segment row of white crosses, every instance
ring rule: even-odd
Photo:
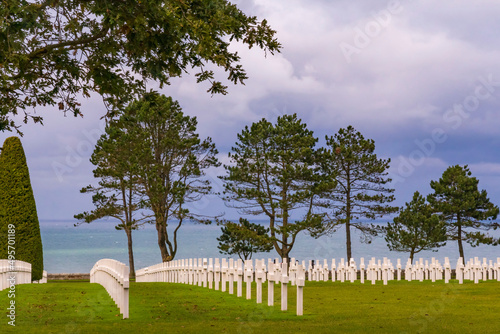
[[[330,269],[326,258],[323,262],[310,260],[308,268],[308,280],[315,281],[327,281],[331,278],[333,282],[338,281],[343,282],[347,281],[354,282],[358,277],[358,268],[356,263],[352,257],[348,263],[341,259],[337,266],[335,259],[332,259]],[[448,258],[446,256],[444,265],[434,258],[425,261],[421,258],[412,264],[409,258],[404,269],[405,279],[409,281],[416,280],[420,281],[427,280],[435,281],[444,279],[447,284],[451,278],[452,269]],[[364,258],[360,258],[359,271],[360,282],[363,283],[367,280],[374,284],[378,281],[382,281],[386,286],[390,280],[401,280],[403,271],[400,258],[395,267],[389,259],[378,260],[372,257],[366,266]],[[467,262],[464,267],[461,257],[457,262],[456,277],[461,285],[464,279],[469,279],[478,283],[479,280],[495,279],[500,281],[500,257],[495,264],[492,260],[484,258],[482,264],[477,257]]]
[[[448,283],[451,278],[451,267],[449,264],[449,259],[445,257],[445,263],[444,268],[439,261],[432,257],[430,264],[428,260],[424,260],[421,258],[413,264],[408,260],[405,269],[405,276],[406,280],[410,281],[415,280],[421,281],[426,280],[431,280],[433,283],[437,280],[442,280],[444,275],[445,279],[445,283]]]
[[[18,260],[14,260],[0,259],[0,291],[15,285],[22,284],[26,284],[31,283],[31,274],[32,268],[31,264],[23,261]]]
[[[491,260],[488,261],[485,257],[482,262],[476,256],[473,260],[472,258],[464,265],[461,257],[457,262],[456,276],[460,283],[462,283],[464,279],[470,280],[477,284],[481,280],[495,280],[500,281],[500,257],[498,257],[496,263]]]
[[[90,283],[98,283],[104,287],[119,309],[121,314],[123,315],[123,319],[129,318],[129,267],[118,261],[111,259],[100,259],[93,267],[90,273]]]
[[[236,297],[243,297],[243,282],[246,287],[246,299],[251,299],[252,289],[252,282],[256,282],[256,303],[262,303],[262,284],[268,281],[268,305],[272,306],[274,302],[274,284],[281,284],[281,310],[287,311],[287,295],[289,282],[297,287],[297,315],[303,315],[303,289],[305,282],[305,263],[299,266],[293,258],[289,269],[286,260],[282,263],[268,259],[266,268],[265,260],[255,260],[255,266],[253,260],[216,259],[199,258],[176,260],[162,263],[138,270],[136,274],[136,282],[158,282],[181,283],[201,286],[224,292],[228,289],[229,294],[234,294],[234,285],[236,281]]]

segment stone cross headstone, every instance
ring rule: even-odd
[[[228,275],[229,271],[228,262],[227,264],[227,259],[223,258],[221,262],[222,262],[221,267],[221,291],[224,292],[226,291],[226,287],[227,283],[226,283],[229,277]]]
[[[445,283],[448,284],[450,279],[451,279],[451,266],[448,257],[445,257],[444,268],[444,275]]]
[[[338,274],[340,277],[340,281],[343,283],[345,280],[345,269],[344,258],[341,258],[340,263],[338,267]]]
[[[246,300],[251,299],[251,287],[253,279],[253,269],[252,260],[245,260],[245,275],[246,295]]]
[[[385,257],[383,258],[382,269],[382,276],[383,284],[386,285],[387,285],[388,279],[388,267],[387,258]]]
[[[296,279],[297,261],[294,259],[296,258],[291,258],[289,269],[289,278],[291,286],[296,284]]]
[[[355,260],[352,258],[350,259],[349,268],[349,278],[351,283],[353,283],[357,278],[357,268]]]
[[[336,266],[335,259],[332,259],[331,272],[332,278],[332,282],[335,282],[336,280]]]
[[[208,263],[206,271],[206,279],[208,283],[207,285],[206,283],[205,287],[208,285],[208,288],[211,289],[213,288],[213,258],[209,258],[208,261]]]
[[[360,281],[363,285],[364,284],[365,276],[365,272],[364,274],[365,268],[364,258],[362,258],[364,257],[360,258]]]
[[[201,274],[202,276],[202,285],[203,287],[207,287],[208,275],[208,260],[207,258],[203,258]]]
[[[274,303],[274,286],[276,279],[276,275],[275,266],[274,262],[270,259],[268,261],[268,305],[273,307]]]
[[[324,259],[323,270],[323,281],[325,281],[325,282],[329,280],[329,276],[330,272],[328,266],[327,259]]]
[[[194,280],[193,269],[193,260],[191,257],[189,260],[189,264],[188,279],[188,283],[191,285],[193,285]]]
[[[261,260],[256,260],[255,267],[256,292],[256,301],[258,304],[262,303],[262,287],[263,281],[264,283],[266,279],[266,275],[265,270],[266,272],[265,263],[263,259]]]
[[[299,265],[297,269],[297,284],[296,282],[297,288],[297,300],[296,298],[297,304],[297,311],[296,309],[297,316],[302,316],[303,314],[303,290],[305,283],[305,269],[303,265]]]
[[[220,274],[221,269],[220,264],[220,260],[219,258],[215,258],[214,262],[214,290],[219,290]]]
[[[286,259],[283,259],[281,274],[281,310],[286,312],[287,308],[287,291],[289,279],[287,273],[288,271]]]
[[[456,271],[456,275],[459,282],[459,284],[463,284],[464,274],[464,270],[463,259],[464,258],[460,257],[457,262]]]
[[[243,267],[242,269],[243,264],[241,259],[238,259],[236,263],[236,267],[237,283],[237,297],[242,297],[242,292],[243,274]]]
[[[487,259],[485,258],[483,258],[483,270],[482,275],[483,281],[486,281],[487,279],[487,274],[488,268]]]
[[[234,260],[235,259],[229,259],[229,266],[228,270],[229,280],[229,294],[233,294],[234,292],[234,286],[235,272],[236,264]]]
[[[431,262],[429,267],[430,273],[430,278],[432,282],[435,282],[436,280],[436,269],[437,271],[436,265],[436,261],[434,257],[432,257]]]

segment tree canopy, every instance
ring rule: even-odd
[[[428,196],[428,200],[434,209],[446,223],[447,235],[447,239],[457,241],[459,250],[459,256],[465,261],[463,246],[463,241],[467,242],[473,247],[483,244],[489,244],[498,245],[500,240],[480,231],[486,231],[492,228],[496,229],[499,225],[491,220],[498,218],[499,208],[490,201],[485,190],[478,190],[478,179],[471,176],[472,174],[467,165],[463,166],[457,165],[448,168],[444,171],[442,177],[437,181],[431,181],[430,186],[435,191]]]
[[[135,269],[133,251],[132,231],[151,219],[151,215],[147,215],[143,212],[138,212],[148,207],[148,203],[144,194],[144,188],[141,183],[138,174],[138,164],[137,157],[132,154],[134,147],[134,141],[128,134],[108,125],[96,145],[90,161],[96,167],[93,172],[95,178],[99,178],[98,186],[88,186],[81,189],[81,193],[93,193],[92,201],[95,206],[94,210],[73,216],[81,222],[89,223],[105,217],[112,217],[121,221],[115,228],[126,232],[128,244],[130,277],[135,277]]]
[[[361,133],[355,130],[352,126],[340,130],[333,136],[326,136],[327,148],[324,152],[322,166],[324,173],[337,181],[337,187],[326,196],[330,202],[332,222],[331,227],[333,231],[339,226],[344,225],[346,230],[346,248],[348,261],[352,257],[351,240],[351,226],[362,232],[364,236],[370,236],[376,234],[376,230],[364,222],[358,220],[363,218],[374,219],[397,211],[397,207],[393,207],[388,204],[394,200],[394,189],[384,186],[392,181],[387,177],[390,159],[379,159],[374,152],[375,148],[374,140],[365,138]]]
[[[43,250],[37,211],[25,154],[19,137],[9,137],[5,141],[1,150],[0,157],[0,235],[2,239],[0,241],[0,258],[5,259],[9,259],[8,254],[13,256],[15,260],[19,260],[27,262],[32,265],[32,281],[36,281],[42,279],[43,273]],[[8,241],[9,234],[13,236],[14,243]]]
[[[224,199],[228,205],[239,209],[240,213],[254,215],[265,215],[269,219],[270,233],[275,249],[283,260],[287,258],[294,245],[297,234],[304,230],[315,230],[321,227],[322,215],[315,212],[321,192],[334,186],[334,181],[324,178],[317,171],[317,157],[315,147],[317,139],[302,121],[295,114],[278,117],[276,124],[271,123],[265,119],[246,127],[238,136],[238,140],[229,154],[231,163],[224,166],[227,174],[221,178],[225,181]]]
[[[391,251],[405,252],[409,252],[412,263],[415,254],[425,250],[438,251],[434,249],[446,245],[446,226],[433,211],[432,207],[428,204],[423,196],[418,191],[414,193],[412,201],[406,204],[404,208],[401,208],[398,216],[394,217],[393,222],[383,228],[385,234],[384,238],[388,246]]]
[[[240,217],[239,223],[231,222],[225,222],[223,227],[221,227],[222,235],[216,239],[219,241],[218,248],[221,254],[229,254],[227,255],[237,254],[243,260],[251,259],[253,253],[260,252],[270,252],[273,248],[273,244],[271,239],[268,235],[269,229],[257,224],[251,223],[246,219]]]
[[[36,122],[42,121],[42,116],[33,113],[37,107],[57,105],[59,109],[81,116],[79,96],[89,97],[92,92],[102,95],[109,112],[120,110],[142,91],[147,80],[154,80],[161,85],[168,84],[170,80],[194,69],[198,82],[209,81],[209,93],[226,93],[228,87],[214,76],[213,68],[218,67],[227,72],[229,83],[243,83],[247,76],[240,63],[240,56],[229,48],[231,41],[238,41],[250,47],[256,46],[272,54],[280,50],[280,45],[275,38],[275,31],[271,29],[266,20],[259,21],[255,16],[248,16],[227,0],[211,0],[207,1],[191,0],[114,0],[98,1],[76,0],[5,0],[0,7],[0,131],[18,129],[20,125],[15,123],[12,116],[20,112],[25,114],[24,122],[31,118]]]
[[[203,218],[187,209],[186,205],[197,200],[211,192],[211,186],[209,180],[204,178],[205,172],[208,168],[220,166],[216,157],[217,151],[210,137],[202,140],[196,132],[197,124],[196,118],[184,114],[179,104],[171,98],[154,92],[146,93],[142,98],[131,103],[115,120],[110,123],[110,128],[125,134],[130,144],[128,158],[134,162],[134,170],[143,188],[143,193],[147,198],[147,207],[153,211],[161,257],[164,262],[173,260],[178,249],[177,234],[186,219],[191,219],[204,222]],[[174,226],[169,233],[169,224]]]

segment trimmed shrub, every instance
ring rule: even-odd
[[[10,137],[5,140],[0,156],[0,238],[0,258],[8,259],[8,226],[11,224],[15,226],[15,242],[14,247],[16,260],[21,260],[32,264],[32,280],[38,280],[42,278],[43,270],[43,251],[40,230],[35,201],[30,181],[29,172],[23,148],[19,137]]]

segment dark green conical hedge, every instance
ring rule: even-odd
[[[34,197],[30,181],[29,172],[23,148],[19,137],[10,137],[5,140],[0,156],[0,259],[7,259],[8,233],[8,225],[12,223],[15,227],[15,259],[24,261],[32,264],[32,280],[38,280],[42,278],[43,272],[43,251],[39,224]]]

